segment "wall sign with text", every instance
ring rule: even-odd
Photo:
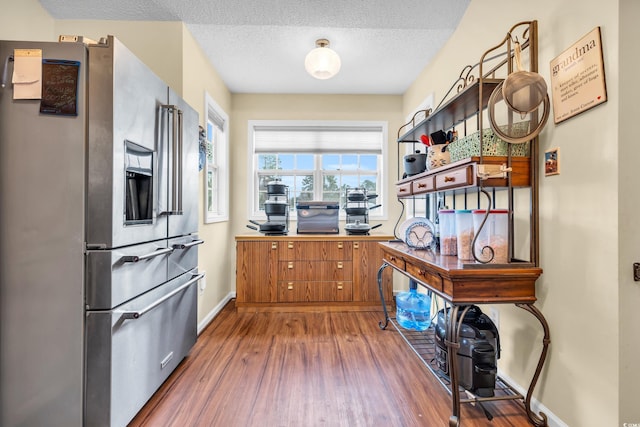
[[[607,98],[600,27],[597,27],[590,32],[550,62],[550,71],[552,91],[554,122],[558,123],[605,102]]]

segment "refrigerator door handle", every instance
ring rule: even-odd
[[[169,215],[183,215],[182,200],[182,121],[182,111],[175,105],[163,105],[172,115],[172,120],[171,163],[171,206],[167,213]]]
[[[160,212],[161,214],[172,215],[183,215],[182,206],[182,111],[175,105],[168,104],[161,107],[166,110],[171,114],[172,120],[172,127],[170,147],[171,153],[170,177],[171,185],[170,205],[167,211]]]
[[[175,172],[177,176],[176,180],[177,186],[177,191],[174,186],[174,190],[177,194],[177,214],[182,215],[183,213],[183,140],[183,110],[177,109],[178,126],[177,135],[178,135],[177,142],[178,146],[177,153],[177,161],[174,161]]]
[[[192,242],[188,243],[180,244],[176,244],[172,245],[173,250],[178,250],[187,249],[197,245],[203,244],[205,240],[193,240]]]
[[[174,248],[164,248],[153,252],[142,255],[133,255],[123,256],[121,259],[122,262],[127,263],[135,263],[140,261],[150,259],[162,255],[169,254],[173,252]]]
[[[7,84],[7,79],[9,63],[10,61],[14,62],[14,58],[13,54],[9,54],[5,59],[3,69],[2,75],[1,86],[3,88],[5,88]]]
[[[192,284],[200,280],[205,277],[205,273],[202,273],[195,275],[187,282],[181,286],[169,293],[150,304],[142,309],[137,311],[128,311],[122,313],[122,318],[126,320],[132,320],[137,319],[161,304],[178,293],[187,288]]]

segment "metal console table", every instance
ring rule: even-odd
[[[520,266],[516,263],[496,266],[487,265],[482,268],[467,268],[454,256],[443,256],[430,250],[416,250],[409,248],[404,242],[382,242],[383,262],[378,272],[378,282],[385,319],[379,323],[380,329],[385,329],[391,321],[382,290],[382,276],[385,269],[389,267],[414,280],[420,285],[442,298],[451,306],[446,321],[445,344],[448,350],[449,382],[448,389],[452,397],[452,414],[449,420],[449,427],[460,426],[460,403],[479,402],[487,400],[522,399],[529,419],[536,426],[547,426],[547,416],[543,413],[535,414],[531,408],[531,397],[545,361],[550,340],[549,327],[543,315],[535,306],[535,283],[543,270],[526,263]],[[457,351],[460,346],[459,337],[462,319],[471,304],[513,304],[527,311],[537,318],[543,328],[544,334],[541,352],[536,369],[525,396],[515,392],[505,396],[486,398],[471,395],[469,399],[461,399],[458,383],[457,363]],[[438,375],[423,357],[423,360],[434,374]]]

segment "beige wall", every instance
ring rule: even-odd
[[[401,111],[402,107],[402,96],[352,95],[288,95],[234,94],[232,103],[231,150],[231,181],[232,185],[231,204],[231,211],[235,213],[232,223],[232,234],[245,234],[249,231],[246,227],[248,216],[247,198],[248,180],[248,120],[343,120],[366,121],[386,121],[388,125],[388,133],[389,149],[385,161],[388,165],[387,172],[390,178],[387,184],[387,198],[388,220],[383,222],[383,226],[375,230],[379,233],[393,234],[393,228],[401,207],[395,198],[393,185],[397,176],[397,153],[395,144],[390,144],[397,139],[397,130],[403,123]]]
[[[200,220],[199,237],[205,241],[199,252],[199,268],[206,273],[207,288],[200,294],[198,301],[198,320],[201,327],[205,321],[210,320],[211,312],[235,290],[235,271],[227,267],[235,263],[233,246],[228,246],[219,243],[230,241],[230,222],[224,222],[208,224],[204,224],[204,172],[200,172],[200,201],[199,216]],[[183,26],[183,83],[182,90],[184,98],[200,113],[200,123],[204,128],[206,121],[205,92],[229,115],[231,108],[231,95],[215,69],[211,65],[187,28]]]
[[[596,26],[602,26],[608,102],[558,125],[551,118],[540,138],[540,153],[552,147],[561,147],[561,175],[540,179],[540,220],[541,266],[545,271],[537,283],[538,307],[550,323],[552,344],[535,397],[568,425],[586,427],[615,426],[625,422],[640,422],[637,401],[638,393],[619,377],[618,357],[622,356],[619,323],[619,272],[618,259],[621,250],[634,251],[637,260],[637,242],[627,241],[618,249],[618,203],[623,194],[618,192],[619,145],[624,146],[618,136],[619,93],[618,76],[618,3],[606,3],[598,0],[542,1],[473,0],[458,28],[444,48],[413,84],[404,99],[404,111],[408,112],[428,94],[435,92],[436,102],[444,94],[464,65],[476,63],[484,51],[500,42],[510,27],[519,21],[537,19],[539,23],[539,56],[540,72],[549,83],[549,62]],[[506,306],[500,309],[500,330],[503,350],[499,368],[519,384],[526,385],[534,371],[540,346],[541,329],[532,316],[514,307]],[[629,350],[624,376],[632,372],[637,383],[639,369],[632,364]],[[638,148],[625,144],[629,158],[638,158]],[[631,266],[628,262],[620,268],[628,280]],[[619,214],[630,220],[631,206]],[[638,179],[628,183],[629,191],[637,187]],[[638,38],[629,38],[629,50],[634,50],[632,41]],[[628,114],[638,114],[635,105]],[[635,302],[639,301],[637,284]],[[637,66],[637,58],[629,60]]]
[[[40,41],[56,41],[57,37],[54,32],[54,20],[41,6],[37,0],[24,0],[18,1],[2,0],[0,11],[0,40],[17,40]]]
[[[88,21],[66,20],[57,20],[54,27],[56,36],[63,34],[81,35],[97,41],[102,37],[112,35],[116,37],[133,52],[163,80],[177,92],[182,95],[183,70],[182,59],[182,22],[107,21],[95,20]]]
[[[640,261],[640,223],[637,218],[640,207],[640,200],[637,196],[640,179],[640,170],[638,163],[640,156],[637,140],[638,100],[640,96],[640,87],[637,83],[637,71],[640,66],[640,59],[637,54],[637,42],[640,38],[640,27],[636,19],[640,16],[640,2],[633,0],[620,1],[619,52],[619,115],[618,126],[619,130],[618,173],[619,188],[618,213],[619,263],[619,326],[620,354],[619,371],[620,423],[637,423],[640,418],[640,411],[638,387],[640,383],[640,370],[638,362],[640,353],[640,334],[637,329],[640,324],[640,284],[634,281],[632,275],[632,264]],[[614,97],[610,102],[617,102]]]

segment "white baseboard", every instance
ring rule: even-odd
[[[565,423],[545,406],[535,399],[535,398],[531,398],[531,409],[533,413],[537,415],[541,412],[547,416],[548,427],[567,427],[569,426]],[[499,370],[498,375],[503,379],[519,393],[524,396],[526,396],[526,389],[523,388],[508,376]]]
[[[208,326],[215,317],[224,307],[230,300],[236,297],[236,292],[231,292],[225,296],[205,317],[198,325],[197,330],[198,335]]]

